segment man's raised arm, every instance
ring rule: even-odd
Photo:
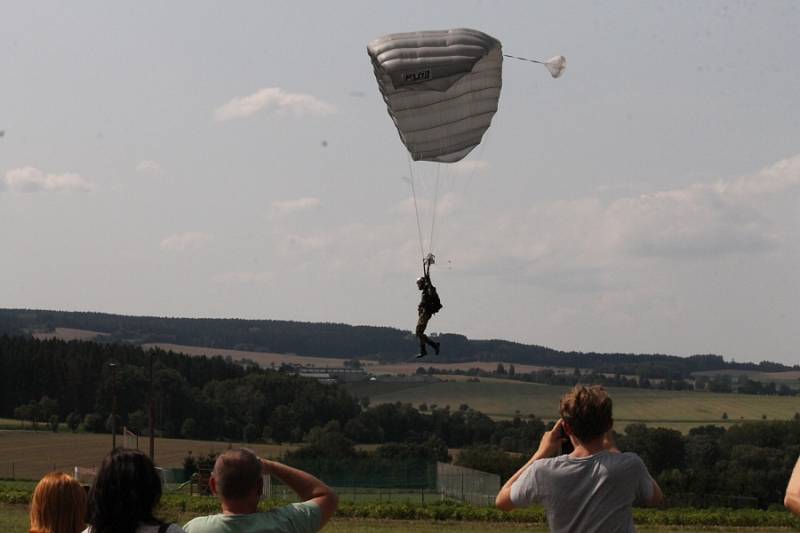
[[[274,476],[291,488],[302,500],[314,502],[320,507],[322,515],[320,527],[324,526],[332,516],[338,505],[338,495],[322,481],[308,473],[275,461],[261,459],[264,473]]]
[[[561,448],[561,429],[562,421],[560,418],[551,430],[544,433],[540,442],[539,447],[530,460],[508,479],[496,497],[496,507],[503,511],[512,511],[515,507],[511,499],[511,490],[514,483],[534,462],[540,459],[553,456],[558,454]]]

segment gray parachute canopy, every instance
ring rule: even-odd
[[[367,47],[379,87],[402,141],[415,161],[456,162],[465,157],[481,140],[497,109],[502,83],[502,49],[499,40],[479,31],[468,29],[390,34],[371,41]]]

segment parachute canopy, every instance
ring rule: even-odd
[[[497,109],[502,83],[502,49],[499,40],[479,31],[470,29],[453,29],[449,30],[390,34],[371,41],[367,48],[379,87],[402,141],[415,161],[430,161],[447,163],[458,162],[479,144]]]

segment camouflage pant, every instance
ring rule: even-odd
[[[432,316],[430,312],[426,311],[420,311],[416,328],[415,333],[419,340],[421,345],[424,345],[428,340],[427,336],[425,335],[425,331],[427,327],[429,321]]]

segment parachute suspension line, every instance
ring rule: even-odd
[[[489,143],[490,137],[492,130],[488,129],[484,135],[481,144],[479,145],[475,160],[476,162],[483,161],[483,155],[485,150]],[[476,172],[478,169],[478,164],[472,165],[472,167],[466,180],[464,180],[465,185],[461,188],[464,195],[470,191]]]
[[[436,175],[432,215],[430,235],[429,244],[429,252],[433,254],[434,233],[435,229],[436,219],[438,204],[438,200],[440,181],[440,173],[441,163],[437,163],[436,170]]]
[[[407,159],[410,176],[409,182],[412,194],[414,204],[419,241],[422,260],[424,265],[425,256],[423,239],[422,234],[418,207],[414,183],[413,165],[411,163],[411,157],[407,153]]]
[[[518,60],[523,61],[539,64],[546,64],[546,62],[542,61],[535,60],[523,57],[516,56],[508,54],[503,54],[503,57],[506,57]]]

